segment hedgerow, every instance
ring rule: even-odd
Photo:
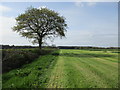
[[[2,53],[2,70],[3,74],[5,72],[11,71],[10,70],[21,67],[22,65],[27,64],[31,62],[37,58],[41,55],[44,55],[49,53],[53,50],[47,50],[33,49],[27,49],[29,50],[25,49],[27,50],[23,49],[11,49],[13,50],[5,49],[7,50],[3,50]]]

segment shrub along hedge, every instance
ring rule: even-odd
[[[32,49],[21,49],[23,50],[19,49],[11,49],[13,50],[9,49],[11,50],[5,49],[7,50],[3,50],[2,53],[2,70],[3,74],[5,72],[7,72],[13,69],[21,67],[23,65],[31,62],[37,58],[41,55],[44,55],[49,53],[53,50],[46,50]]]

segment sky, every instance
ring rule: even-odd
[[[0,35],[1,41],[0,39],[0,44],[18,45],[33,45],[29,40],[23,37],[22,37],[17,33],[12,31],[12,28],[15,24],[15,18],[22,13],[29,7],[32,6],[36,8],[42,7],[44,6],[59,13],[61,15],[65,17],[66,18],[66,22],[68,26],[66,34],[66,37],[62,39],[58,38],[55,38],[54,41],[55,42],[48,40],[47,39],[48,45],[56,44],[54,45],[59,46],[93,46],[110,47],[114,47],[118,46],[118,3],[116,2],[77,2],[73,1],[75,2],[1,2],[0,5]]]

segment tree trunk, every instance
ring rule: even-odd
[[[40,37],[39,44],[39,49],[42,49],[42,39]]]
[[[43,48],[42,47],[41,43],[39,43],[39,49]]]

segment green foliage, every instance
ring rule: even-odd
[[[31,8],[28,8],[25,12],[25,13],[19,15],[16,19],[17,23],[16,26],[13,27],[13,30],[17,32],[24,37],[31,39],[32,39],[33,43],[38,43],[41,49],[41,45],[44,41],[45,42],[46,39],[61,36],[59,37],[64,37],[65,35],[65,33],[67,25],[64,17],[59,15],[60,14],[56,12],[47,8],[43,8],[39,9],[30,7]]]
[[[47,50],[33,49],[27,49],[29,50],[22,49],[24,50],[18,49],[13,49],[9,50],[3,50],[3,54],[2,52],[3,56],[2,59],[3,57],[2,61],[3,69],[2,67],[3,73],[11,70],[12,69],[18,68],[25,64],[27,64],[31,62],[35,59],[39,57],[40,55],[44,55],[49,53],[53,50]]]

